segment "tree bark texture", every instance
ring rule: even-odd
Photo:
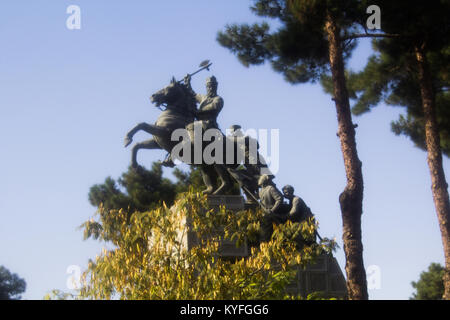
[[[363,192],[363,187],[362,164],[358,157],[355,136],[355,128],[352,120],[348,94],[345,77],[342,47],[342,41],[340,38],[340,30],[332,16],[329,13],[325,27],[328,36],[329,46],[329,57],[334,89],[334,99],[336,108],[338,123],[338,134],[341,144],[347,180],[347,184],[339,198],[342,216],[343,226],[343,241],[346,260],[347,289],[349,299],[354,300],[367,300],[368,298],[366,274],[363,261],[363,247],[361,239],[361,223]]]
[[[440,145],[440,139],[438,126],[436,118],[434,94],[431,77],[427,64],[426,56],[422,47],[416,46],[415,50],[415,54],[418,67],[418,73],[421,93],[425,124],[425,138],[427,150],[427,160],[430,172],[432,185],[431,187],[443,244],[445,259],[444,286],[444,299],[450,300],[450,226],[449,222],[450,210],[448,187],[443,169],[442,156]]]

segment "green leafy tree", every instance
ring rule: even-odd
[[[408,135],[417,146],[427,150],[427,159],[432,182],[432,192],[439,222],[445,257],[445,274],[444,279],[446,299],[450,299],[450,206],[448,188],[442,164],[442,152],[449,154],[450,105],[449,80],[450,41],[448,37],[450,30],[447,17],[450,12],[450,2],[434,0],[427,2],[426,6],[418,6],[408,1],[379,1],[383,15],[382,29],[396,37],[375,41],[374,47],[378,54],[370,58],[364,71],[356,75],[349,73],[351,87],[354,91],[357,102],[353,108],[353,113],[362,114],[383,100],[392,105],[401,105],[407,107],[407,117],[402,116],[391,125],[395,133]],[[330,92],[330,80],[325,85]]]
[[[415,291],[410,299],[413,300],[440,300],[443,298],[444,290],[444,285],[443,281],[444,273],[444,267],[437,263],[432,263],[428,268],[428,270],[421,273],[418,281],[411,283],[416,292]]]
[[[85,239],[92,238],[107,243],[111,249],[105,249],[93,260],[89,261],[88,268],[83,274],[83,286],[78,297],[63,292],[55,291],[47,295],[45,299],[110,299],[114,298],[127,299],[243,299],[296,298],[287,296],[285,288],[294,278],[298,267],[312,262],[318,255],[332,252],[336,246],[334,241],[325,238],[319,243],[310,240],[315,236],[317,225],[312,221],[301,223],[289,223],[276,227],[269,243],[258,244],[262,210],[228,212],[224,208],[214,210],[208,207],[206,197],[197,192],[202,189],[201,176],[195,169],[188,173],[174,171],[177,182],[165,181],[158,165],[154,165],[150,172],[142,168],[137,172],[130,170],[119,179],[118,185],[109,177],[103,185],[97,185],[91,188],[89,199],[98,209],[96,215],[82,225]],[[223,259],[218,256],[220,245],[225,238],[239,245],[246,241],[253,246],[250,257],[243,259]],[[199,239],[199,245],[189,249],[185,240],[188,234]],[[150,193],[161,194],[161,189],[166,190],[167,203]],[[298,242],[301,237],[305,242]],[[153,189],[155,185],[160,189]]]
[[[286,285],[293,281],[299,265],[304,266],[325,252],[331,253],[335,246],[335,242],[325,239],[319,244],[313,242],[299,247],[297,239],[301,235],[304,240],[313,239],[317,227],[312,221],[301,223],[288,223],[276,227],[270,241],[253,247],[250,257],[235,260],[223,259],[218,256],[220,245],[224,238],[235,241],[238,246],[244,241],[255,242],[260,232],[261,210],[229,212],[223,208],[216,210],[208,208],[206,197],[197,193],[189,192],[182,195],[171,208],[163,204],[144,212],[135,212],[130,218],[123,209],[108,210],[100,205],[98,212],[99,222],[106,216],[114,217],[107,223],[114,226],[118,236],[112,239],[104,228],[94,236],[101,240],[106,240],[114,244],[114,249],[104,251],[88,264],[88,268],[84,274],[84,285],[81,290],[80,298],[89,299],[109,299],[113,298],[128,299],[280,299],[288,297],[285,290]],[[186,241],[189,232],[199,239],[199,245],[188,249]],[[93,235],[89,226],[95,221],[91,220],[85,224],[87,235]]]
[[[267,22],[256,24],[227,25],[224,31],[218,34],[218,42],[232,51],[245,66],[262,64],[268,60],[275,71],[282,73],[287,81],[291,83],[317,82],[322,76],[330,75],[333,98],[335,103],[338,123],[338,130],[347,178],[347,185],[339,197],[343,222],[343,240],[346,259],[347,287],[350,299],[368,299],[366,275],[363,262],[363,248],[361,240],[361,223],[363,192],[362,164],[358,157],[355,138],[355,126],[352,121],[344,66],[356,45],[354,39],[365,37],[393,36],[388,34],[375,33],[366,29],[367,9],[371,1],[345,0],[341,1],[321,0],[256,0],[251,8],[256,15],[278,21],[280,26],[273,32]]]
[[[0,300],[16,300],[21,299],[21,295],[26,289],[26,284],[25,280],[21,278],[16,274],[11,273],[8,269],[3,266],[0,266]]]

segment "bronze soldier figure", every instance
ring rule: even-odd
[[[286,197],[289,201],[288,215],[287,219],[291,221],[300,223],[311,219],[313,224],[315,223],[315,219],[313,214],[310,209],[302,199],[294,194],[294,188],[290,185],[285,185],[282,189],[285,199]],[[306,244],[306,245],[310,245],[316,241],[316,237],[320,237],[316,231],[313,239],[305,240],[300,234],[297,239],[298,247],[301,247]]]
[[[284,223],[287,217],[286,212],[284,209],[283,200],[283,196],[281,192],[276,188],[276,186],[272,180],[271,176],[264,174],[259,178],[258,184],[260,187],[259,195],[261,206],[263,207],[265,214],[263,218],[262,225],[262,237],[261,242],[269,241],[271,236],[273,232],[273,223],[277,224]]]
[[[301,222],[314,217],[310,209],[302,199],[294,194],[294,189],[291,185],[287,185],[282,188],[284,197],[289,200],[289,208],[288,217],[290,221],[297,222]]]
[[[235,151],[235,157],[233,165],[228,165],[227,168],[233,178],[238,182],[246,197],[246,203],[251,204],[256,204],[259,198],[258,189],[258,181],[263,173],[264,168],[265,172],[269,172],[268,166],[259,151],[259,144],[257,140],[243,133],[240,125],[232,125],[230,128],[230,134],[227,138],[232,140]],[[275,176],[271,174],[269,176],[272,180]]]
[[[192,92],[195,97],[197,102],[199,103],[199,107],[196,113],[196,118],[204,123],[204,129],[214,128],[218,129],[217,118],[219,114],[223,107],[224,103],[223,99],[217,94],[218,82],[214,76],[208,77],[206,81],[206,86],[207,94],[205,95],[195,93],[192,89],[190,81],[192,76],[188,75],[184,79],[185,84]]]
[[[188,74],[184,79],[184,84],[192,93],[200,107],[196,111],[195,116],[198,121],[195,123],[200,123],[203,131],[214,128],[215,129],[219,129],[217,122],[217,118],[224,105],[224,101],[217,93],[218,84],[217,79],[213,76],[207,78],[206,83],[207,94],[205,95],[195,93],[191,86],[191,75]],[[200,168],[203,180],[207,188],[203,192],[207,194],[213,193],[214,187],[212,177],[217,176],[222,184],[214,191],[214,194],[219,194],[232,185],[230,178],[225,166],[222,164],[215,164],[209,166],[201,165]],[[186,127],[190,133],[191,137],[193,137],[194,123],[191,123]]]
[[[224,104],[223,99],[217,95],[217,91],[218,83],[215,77],[213,76],[207,78],[206,83],[207,94],[205,95],[195,93],[191,85],[191,75],[189,74],[183,78],[184,85],[190,92],[195,97],[196,103],[200,103],[199,109],[194,112],[196,120],[199,120],[204,130],[211,128],[218,128],[217,119],[218,115],[222,109]],[[175,167],[169,151],[164,161],[162,161],[162,165],[168,167]],[[193,131],[193,123],[187,125],[187,129]],[[191,137],[193,137],[193,133],[191,133]]]

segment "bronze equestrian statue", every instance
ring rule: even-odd
[[[134,134],[141,130],[153,135],[154,138],[135,144],[132,149],[132,155],[131,164],[133,168],[138,168],[137,158],[137,154],[140,149],[162,149],[168,151],[169,153],[162,165],[173,166],[173,163],[170,154],[172,150],[179,142],[171,139],[173,132],[177,129],[188,129],[198,120],[205,130],[212,128],[217,128],[217,123],[216,118],[223,106],[223,99],[217,95],[217,80],[213,77],[208,78],[207,85],[207,95],[203,96],[195,93],[190,86],[190,74],[184,78],[184,83],[177,81],[173,77],[170,84],[166,87],[152,95],[150,99],[155,106],[163,110],[155,124],[141,123],[128,132],[125,138],[125,148],[132,143]],[[222,164],[209,164],[201,163],[199,166],[201,170],[204,182],[207,188],[203,193],[210,194],[219,194],[232,187],[232,181],[223,161]],[[217,176],[221,183],[219,187],[214,190],[213,182]],[[196,107],[197,102],[200,102],[200,109]],[[195,163],[192,160],[190,164]]]

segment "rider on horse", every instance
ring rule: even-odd
[[[206,83],[207,95],[197,94],[193,91],[191,86],[190,79],[192,78],[188,74],[184,79],[185,85],[191,90],[197,101],[200,104],[196,114],[196,118],[201,121],[205,123],[205,128],[218,128],[217,119],[218,115],[222,109],[224,104],[223,100],[217,93],[218,82],[214,76],[208,77]]]
[[[196,119],[200,122],[203,130],[206,130],[212,128],[218,129],[217,118],[219,114],[223,107],[224,103],[223,98],[218,95],[217,92],[218,82],[214,76],[208,77],[206,81],[206,86],[207,94],[205,95],[195,93],[191,86],[191,75],[187,74],[184,79],[184,84],[191,93],[195,98],[197,103],[199,103],[199,107],[195,114]],[[163,166],[171,167],[175,166],[169,153],[166,158],[162,163]],[[192,129],[192,124],[190,124],[188,129]]]

